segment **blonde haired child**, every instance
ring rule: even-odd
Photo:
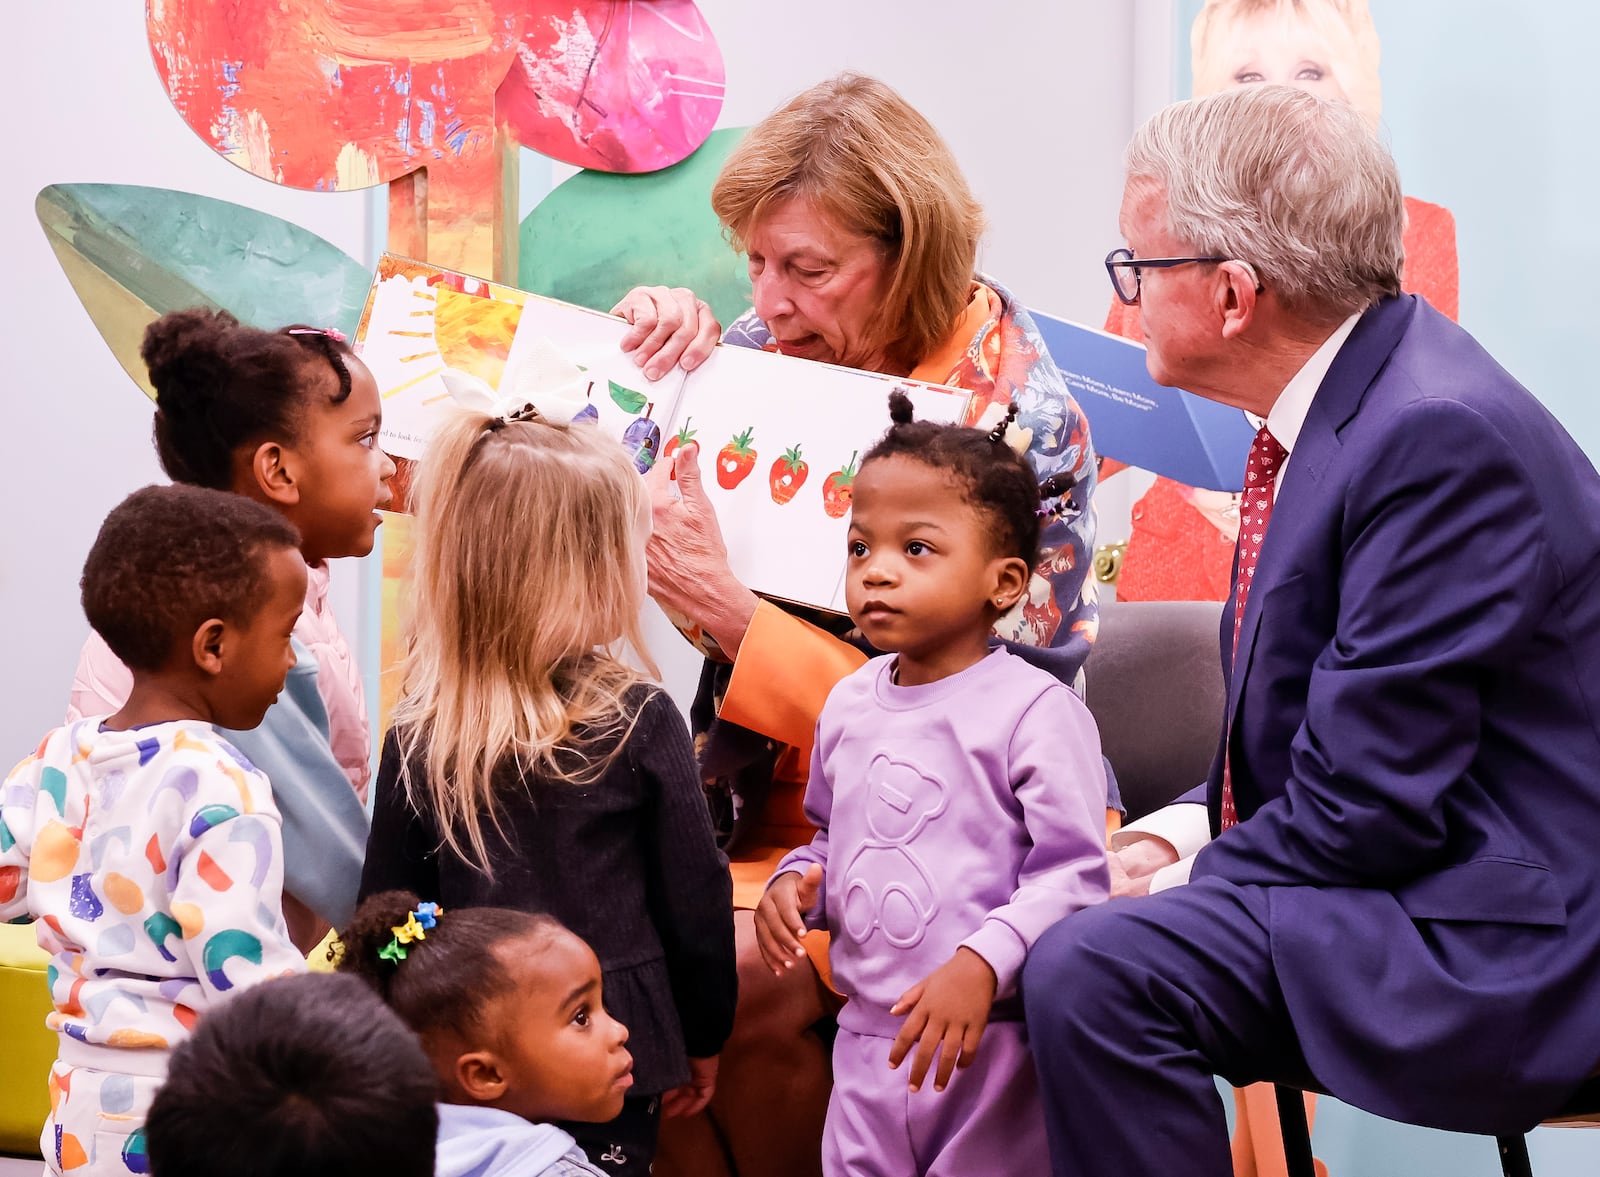
[[[51,1108],[40,1143],[50,1172],[99,1176],[149,1172],[141,1125],[174,1046],[186,1039],[197,1019],[240,986],[305,968],[280,915],[283,868],[281,824],[267,780],[216,728],[253,729],[276,697],[294,660],[289,639],[304,600],[306,577],[297,531],[277,513],[237,496],[187,485],[139,490],[109,514],[88,556],[82,580],[83,606],[95,630],[132,671],[127,703],[114,714],[58,727],[9,775],[0,794],[0,921],[33,917],[40,945],[50,953],[51,1027],[60,1034],[59,1056],[50,1074]]]
[[[637,623],[645,594],[649,512],[642,483],[623,449],[593,425],[459,413],[433,436],[413,489],[417,516],[408,653],[403,666],[403,695],[382,752],[361,895],[405,889],[452,908],[494,906],[551,914],[590,944],[601,962],[609,1008],[632,1032],[636,1084],[618,1116],[605,1125],[565,1125],[596,1165],[611,1173],[648,1173],[664,1096],[667,1114],[699,1110],[714,1089],[715,1061],[731,1025],[736,984],[729,875],[714,841],[684,720],[668,697],[622,659],[625,644],[644,656]]]
[[[374,378],[338,332],[300,325],[269,332],[241,324],[227,312],[193,309],[166,314],[148,327],[140,349],[156,393],[154,436],[161,464],[173,481],[237,493],[272,508],[298,528],[308,575],[303,612],[295,632],[297,656],[280,699],[256,731],[230,733],[230,738],[269,777],[285,823],[285,918],[298,945],[306,951],[352,912],[365,834],[370,742],[361,678],[328,603],[330,559],[369,554],[381,510],[389,505],[394,463],[377,447],[382,405]],[[67,720],[115,712],[127,698],[133,676],[106,644],[92,633],[79,660]]]

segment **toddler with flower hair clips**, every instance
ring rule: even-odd
[[[440,1082],[435,1177],[600,1177],[605,1171],[590,1164],[572,1137],[550,1121],[604,1122],[616,1117],[633,1082],[633,1061],[626,1047],[628,1031],[605,1011],[600,966],[591,948],[551,917],[508,908],[446,908],[408,892],[390,891],[367,897],[341,936],[338,970],[362,978],[418,1036]]]
[[[892,427],[867,454],[855,479],[845,591],[851,617],[874,649],[889,650],[835,686],[818,721],[804,808],[817,836],[782,860],[755,914],[762,959],[777,973],[802,958],[805,928],[827,927],[834,984],[846,998],[833,1055],[835,1083],[823,1132],[825,1174],[1033,1174],[1047,1157],[1043,1115],[1016,987],[1022,964],[1034,940],[1063,916],[1106,898],[1109,883],[1103,841],[1107,785],[1095,724],[1081,700],[1056,677],[1023,661],[990,637],[994,621],[1021,598],[1038,553],[1043,494],[1060,494],[1055,480],[1041,487],[1028,463],[1005,442],[1010,416],[990,432],[912,420],[910,400],[897,390],[890,398]],[[909,1090],[890,1074],[911,1055]]]

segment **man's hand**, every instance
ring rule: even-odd
[[[964,1069],[974,1062],[993,1002],[997,981],[994,971],[979,954],[962,946],[950,960],[904,993],[889,1012],[907,1016],[890,1050],[889,1063],[896,1070],[915,1042],[917,1050],[909,1078],[909,1089],[918,1092],[937,1051],[939,1059],[934,1085],[937,1092],[944,1091],[956,1066]]]
[[[1152,836],[1145,836],[1108,855],[1112,898],[1148,895],[1153,875],[1161,869],[1178,861],[1178,856],[1174,847],[1164,839]]]

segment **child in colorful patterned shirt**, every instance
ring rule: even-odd
[[[833,982],[846,997],[833,1054],[834,1087],[825,1122],[822,1161],[825,1174],[1034,1174],[1048,1165],[1044,1118],[1017,993],[1020,970],[1033,941],[1056,921],[1107,896],[1109,878],[1102,838],[1107,786],[1096,727],[1083,702],[1055,676],[1023,661],[990,636],[995,620],[1023,596],[1038,552],[1044,494],[1060,495],[1052,478],[1043,486],[1004,436],[1015,410],[991,432],[912,420],[910,399],[898,391],[890,396],[892,427],[866,456],[855,481],[845,576],[849,613],[870,645],[886,652],[834,686],[819,718],[804,809],[819,833],[781,861],[756,912],[756,934],[765,963],[777,973],[804,957],[804,925],[829,929]],[[910,1057],[909,1088],[890,1074]]]
[[[294,662],[289,640],[304,599],[307,574],[296,529],[273,510],[235,495],[185,485],[139,490],[111,512],[90,550],[82,580],[83,606],[91,624],[133,674],[132,692],[119,712],[56,729],[10,774],[0,792],[0,919],[35,918],[39,943],[53,956],[47,974],[55,1007],[47,1022],[62,1038],[50,1077],[51,1109],[40,1144],[50,1172],[97,1176],[147,1172],[142,1120],[165,1072],[169,1050],[188,1035],[199,1017],[235,988],[306,967],[283,922],[281,822],[267,781],[212,725],[244,730],[259,724]]]
[[[285,829],[285,916],[297,944],[307,952],[354,910],[368,823],[364,805],[370,769],[368,720],[361,677],[329,603],[329,560],[371,553],[381,510],[389,506],[395,465],[378,446],[383,404],[374,377],[337,331],[297,325],[270,332],[241,324],[229,313],[196,308],[168,313],[148,326],[140,349],[156,399],[153,433],[162,467],[175,482],[231,491],[274,509],[299,530],[308,590],[295,634],[297,657],[280,697],[257,728],[227,737],[269,776]],[[80,658],[67,713],[67,722],[117,711],[127,699],[132,676],[104,641],[91,633]]]

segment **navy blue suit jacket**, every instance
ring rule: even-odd
[[[1392,1117],[1480,1132],[1526,1128],[1600,1062],[1600,476],[1560,425],[1461,329],[1414,296],[1386,299],[1363,315],[1316,394],[1281,484],[1246,611],[1228,692],[1228,746],[1240,823],[1199,852],[1192,875],[1268,888],[1273,965],[1312,1071],[1333,1094]],[[1221,778],[1220,749],[1208,796],[1215,831]],[[1231,602],[1221,628],[1225,666],[1232,619]]]

